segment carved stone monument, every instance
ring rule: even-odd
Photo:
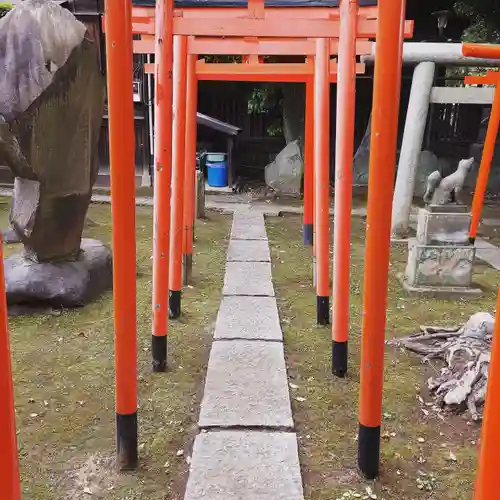
[[[475,256],[475,246],[470,244],[468,234],[471,219],[471,215],[465,205],[459,203],[459,197],[466,175],[473,163],[473,158],[459,162],[458,170],[443,179],[438,171],[430,173],[425,200],[431,204],[419,210],[416,237],[408,241],[408,261],[405,274],[402,278],[404,288],[409,292],[440,298],[467,297],[476,297],[481,294],[481,290],[472,286],[472,275]]]
[[[103,112],[105,82],[99,66],[96,44],[84,26],[68,11],[53,2],[40,0],[25,0],[0,21],[0,139],[0,161],[11,169],[15,177],[10,217],[10,223],[24,245],[24,254],[8,257],[5,262],[7,298],[9,304],[23,303],[70,307],[84,304],[112,285],[111,252],[101,243],[94,240],[82,240],[83,227],[98,169],[97,149]]]

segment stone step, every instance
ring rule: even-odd
[[[215,431],[199,434],[195,439],[191,464],[191,469],[185,495],[186,500],[303,500],[303,490],[298,456],[297,439],[295,433],[247,431]]]
[[[231,235],[231,239],[252,240],[267,240],[267,234],[265,229],[264,218],[262,212],[256,212],[249,210],[237,211],[234,215]]]
[[[268,242],[265,240],[241,240],[231,239],[229,245],[227,259],[228,262],[270,262],[270,255]]]
[[[208,365],[206,381],[199,419],[199,427],[240,427],[293,428],[293,423],[284,356],[283,345],[279,342],[231,340],[229,341],[215,341],[212,346]]]
[[[262,296],[275,296],[274,289],[272,282],[271,264],[266,262],[227,262],[223,291],[223,295]]]
[[[276,301],[274,297],[223,296],[216,323],[214,336],[215,340],[224,339],[270,340],[281,341],[283,337],[280,325]]]

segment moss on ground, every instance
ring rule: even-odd
[[[191,439],[195,432],[198,398],[208,357],[212,328],[220,302],[230,218],[213,213],[196,227],[193,286],[186,289],[183,296],[184,314],[180,321],[171,321],[169,333],[169,373],[152,375],[150,367],[151,313],[152,211],[146,208],[137,208],[137,252],[138,274],[137,281],[140,469],[137,473],[117,474],[114,469],[114,420],[113,315],[111,292],[85,308],[64,312],[60,315],[14,318],[10,320],[10,326],[23,496],[24,500],[49,500],[89,498],[159,500],[182,500]],[[89,211],[91,222],[84,235],[110,243],[111,236],[110,206],[94,204]],[[8,204],[2,199],[0,222],[5,225]],[[19,246],[5,247],[6,253],[20,250]],[[184,450],[184,455],[178,456],[178,450]]]
[[[372,488],[379,500],[467,500],[471,498],[475,473],[479,428],[464,416],[441,414],[425,403],[432,401],[425,388],[427,379],[440,365],[422,365],[419,358],[400,349],[386,348],[381,478],[374,482],[364,481],[358,474],[356,464],[357,413],[359,385],[359,349],[362,319],[362,294],[365,223],[359,218],[353,218],[349,375],[345,380],[333,379],[331,373],[331,329],[315,327],[315,293],[312,286],[311,249],[303,247],[300,218],[291,216],[266,220],[273,262],[273,275],[284,334],[294,416],[299,438],[300,454],[307,500],[335,500],[348,492],[366,495],[366,488]],[[418,331],[421,324],[460,325],[473,313],[484,310],[494,314],[499,273],[479,261],[475,267],[475,280],[485,291],[483,298],[473,301],[444,301],[409,297],[404,294],[396,276],[405,269],[407,252],[404,245],[392,247],[388,304],[386,338],[405,335]]]

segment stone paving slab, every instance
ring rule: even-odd
[[[270,255],[268,242],[265,240],[238,240],[234,239],[230,241],[227,256],[227,261],[232,262],[236,261],[243,262],[270,262]]]
[[[271,264],[263,262],[227,262],[223,291],[223,295],[271,296],[275,296],[272,282],[271,269]]]
[[[500,251],[498,247],[481,238],[476,238],[476,257],[486,262],[490,265],[496,270],[500,270]]]
[[[281,341],[283,337],[280,325],[276,301],[274,297],[227,296],[223,298],[216,322],[214,337],[216,339],[239,339],[262,340],[272,340]]]
[[[199,427],[231,427],[238,426],[292,428],[293,424],[284,356],[283,345],[279,342],[234,340],[230,341],[217,341],[213,343],[209,360],[205,388],[199,418]]]
[[[231,239],[252,240],[267,240],[267,234],[265,228],[263,212],[257,212],[247,210],[245,211],[237,211],[234,213],[232,229],[231,235]]]
[[[293,433],[283,433],[247,431],[222,431],[203,433],[197,436],[194,443],[190,474],[184,500],[304,500],[297,446],[297,436]]]

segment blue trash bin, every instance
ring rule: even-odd
[[[226,155],[222,153],[207,153],[206,158],[207,177],[208,185],[211,187],[226,187],[228,184],[228,177]]]

